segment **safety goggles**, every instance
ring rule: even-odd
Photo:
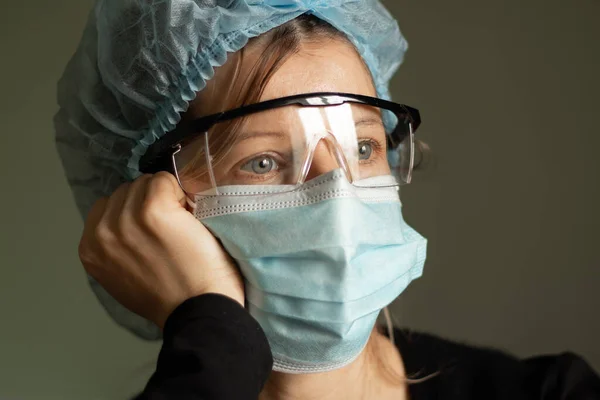
[[[184,191],[192,196],[204,193],[219,194],[219,188],[234,186],[276,185],[283,190],[293,190],[308,180],[340,167],[350,182],[358,186],[386,186],[411,183],[415,152],[414,134],[421,122],[418,109],[373,97],[343,93],[308,93],[261,102],[181,123],[175,129],[154,143],[139,162],[142,173],[154,173],[164,169],[173,172]],[[395,184],[371,178],[390,175],[396,178]]]

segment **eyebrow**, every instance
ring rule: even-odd
[[[265,131],[255,132],[251,131],[249,132],[245,132],[238,136],[237,140],[240,142],[250,139],[261,137],[268,137],[275,138],[280,140],[288,137],[289,136],[281,132],[273,131]],[[381,118],[373,117],[364,117],[355,122],[355,128],[364,125],[372,125],[374,124],[384,126],[383,122]]]
[[[355,122],[355,126],[357,127],[361,125],[370,125],[375,124],[384,126],[382,118],[370,117],[364,117]]]
[[[286,135],[280,132],[274,132],[276,131],[271,132],[267,131],[254,132],[250,131],[251,132],[245,132],[238,136],[238,138],[237,138],[239,142],[247,140],[252,138],[263,137],[270,137],[279,139],[283,139],[288,137],[288,135]]]

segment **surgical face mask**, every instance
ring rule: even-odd
[[[342,169],[337,169],[293,188],[280,185],[265,186],[257,185],[219,187],[220,195],[199,195],[195,196],[194,215],[220,240],[227,251],[237,262],[245,280],[246,306],[250,313],[261,325],[269,341],[274,358],[274,370],[289,373],[314,373],[337,369],[352,363],[365,347],[380,311],[394,300],[412,280],[421,276],[426,253],[426,240],[404,222],[397,190],[393,176],[380,176],[364,180],[360,185],[351,185]]]

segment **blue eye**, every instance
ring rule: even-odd
[[[278,165],[276,161],[272,157],[266,156],[262,156],[251,160],[240,168],[245,171],[251,172],[259,175],[263,175],[268,173],[274,170],[278,169]]]
[[[368,160],[371,156],[373,152],[373,145],[368,142],[360,142],[358,148],[359,156],[359,160]]]

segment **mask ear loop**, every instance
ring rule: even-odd
[[[412,180],[412,174],[414,166],[415,151],[414,140],[414,136],[413,125],[411,121],[409,124],[409,138],[408,136],[409,144],[410,148],[409,149],[410,154],[409,155],[409,165],[405,182],[406,184],[410,184]]]
[[[182,190],[186,196],[186,202],[192,211],[196,208],[195,202],[184,188],[181,182],[175,157],[182,149],[180,142],[174,146],[174,150],[171,156],[173,171],[179,185]]]
[[[174,150],[171,156],[172,163],[174,174],[181,189],[186,195],[186,199],[187,203],[193,211],[196,207],[195,199],[191,198],[191,196],[196,197],[196,194],[190,195],[185,189],[181,181],[175,157],[178,153],[182,151],[182,147],[179,142],[178,144],[174,146]],[[206,162],[208,166],[209,176],[211,184],[215,191],[215,195],[220,195],[217,187],[216,180],[212,166],[212,162],[213,158],[210,153],[209,147],[208,136],[208,132],[204,132],[204,140],[205,154]]]
[[[211,183],[211,184],[215,191],[215,194],[218,195],[220,194],[216,183],[216,180],[212,166],[213,157],[210,153],[209,143],[208,136],[208,132],[204,132],[204,137],[205,141],[204,142],[205,150],[206,162],[208,166],[209,176]]]

